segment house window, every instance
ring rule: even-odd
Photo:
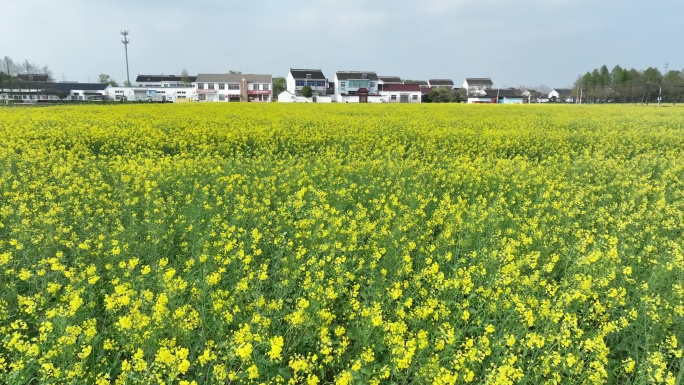
[[[225,94],[219,94],[219,101],[225,101]]]
[[[309,80],[311,79],[311,74],[306,74],[306,79]]]
[[[346,88],[346,82],[340,82],[340,88]]]
[[[259,90],[259,84],[253,84],[252,87],[253,90]]]
[[[370,82],[370,86],[371,88],[375,87],[375,82]]]
[[[239,84],[228,84],[228,89],[231,90],[239,90],[240,88]]]
[[[214,83],[208,83],[208,88],[209,90],[213,90],[215,89],[214,87]]]
[[[219,83],[218,88],[219,86],[219,90],[224,90],[225,88],[225,84],[221,83]]]
[[[197,89],[204,89],[204,84],[202,83],[197,83]]]
[[[412,98],[414,101],[418,100],[418,95],[414,95],[416,94],[412,95]]]
[[[262,86],[262,90],[267,91],[270,89],[270,84],[263,84]]]
[[[301,87],[301,86],[305,86],[306,82],[303,80],[296,80],[296,86]]]
[[[390,99],[392,100],[390,101],[395,101],[397,100],[397,96],[395,95],[391,95]]]

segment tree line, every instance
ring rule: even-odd
[[[608,70],[608,66],[604,65],[578,77],[574,84],[575,97],[582,97],[583,101],[592,102],[637,103],[647,104],[660,101],[664,103],[675,103],[684,101],[684,71],[671,70],[663,74],[659,69],[652,67],[642,70],[623,68],[617,64],[612,70]]]
[[[5,55],[1,60],[0,65],[0,88],[6,87],[10,88],[13,81],[17,82],[19,77],[24,74],[28,76],[35,75],[44,75],[43,80],[45,82],[50,83],[54,81],[52,71],[46,66],[33,63],[26,59],[22,62],[17,61]]]

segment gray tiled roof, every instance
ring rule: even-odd
[[[469,86],[476,85],[493,85],[492,79],[488,78],[466,78],[467,83],[468,81]]]
[[[396,76],[378,76],[378,79],[382,81],[387,84],[388,83],[394,83],[401,84],[402,82],[401,78]]]
[[[363,75],[367,75],[366,76],[368,80],[373,80],[377,81],[378,77],[376,73],[371,71],[338,71],[336,74],[338,80],[361,79],[363,79]]]
[[[240,83],[243,79],[250,83],[272,83],[272,75],[256,74],[198,74],[196,82],[201,83]]]
[[[435,86],[435,85],[439,86],[442,85],[449,86],[453,86],[454,84],[453,80],[449,79],[429,79],[428,81],[431,86]]]
[[[64,82],[60,82],[58,83],[54,83],[53,86],[56,89],[62,91],[81,90],[86,91],[105,90],[110,84],[92,83],[86,83]]]
[[[306,75],[311,75],[311,79],[316,80],[327,80],[323,73],[321,69],[292,69],[291,67],[290,72],[295,79],[306,79]]]
[[[428,82],[427,81],[419,80],[412,80],[408,81],[405,81],[404,84],[418,84],[418,85],[427,87],[428,86]]]
[[[175,81],[179,82],[183,80],[181,75],[142,75],[138,74],[136,79],[136,83],[147,82],[155,82],[155,83],[164,81],[165,82]],[[188,76],[188,77],[192,83],[195,80],[196,76]]]

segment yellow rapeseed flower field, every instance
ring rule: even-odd
[[[629,106],[525,106],[194,104],[0,108],[0,384],[227,384],[514,384],[682,384],[684,375],[684,107],[648,108]]]

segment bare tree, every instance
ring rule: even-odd
[[[12,89],[12,78],[16,76],[18,71],[18,69],[16,65],[13,60],[9,57],[5,56],[2,61],[2,65],[9,85],[9,88]]]
[[[183,85],[187,87],[191,83],[191,79],[188,74],[188,71],[184,68],[181,73],[181,81],[183,84]]]

